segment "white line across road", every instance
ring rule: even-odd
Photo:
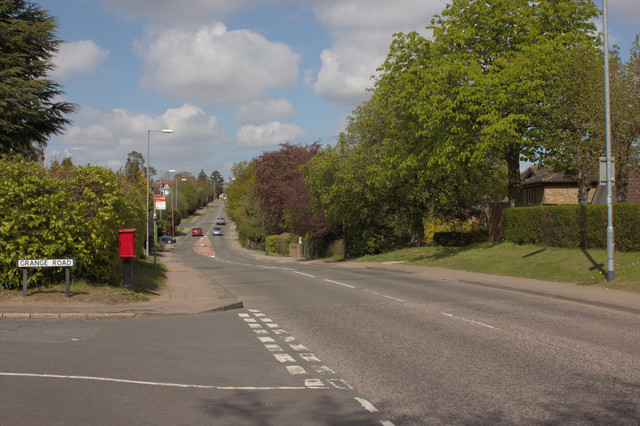
[[[123,379],[88,376],[66,375],[27,373],[20,373],[0,372],[0,376],[15,377],[45,378],[56,379],[80,380],[95,381],[110,382],[128,384],[180,388],[215,390],[292,390],[317,389],[313,387],[307,386],[226,386],[204,385],[188,384],[170,383],[146,381]]]

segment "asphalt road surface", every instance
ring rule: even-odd
[[[217,254],[212,258],[195,254],[190,236],[177,245],[175,255],[213,277],[245,302],[242,310],[198,316],[99,321],[4,321],[0,323],[0,372],[18,372],[22,375],[0,375],[0,424],[232,424],[265,425],[296,424],[383,424],[387,425],[470,424],[640,424],[640,316],[622,312],[467,284],[432,280],[424,277],[312,262],[285,263],[247,256],[229,249],[227,238],[209,236],[216,217],[226,215],[217,204],[201,222]]]

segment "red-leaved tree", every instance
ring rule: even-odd
[[[316,236],[324,235],[330,232],[333,225],[319,213],[313,212],[309,188],[299,172],[299,167],[309,161],[320,150],[320,146],[317,142],[305,147],[285,143],[280,145],[280,150],[263,153],[259,158],[254,159],[256,183],[253,190],[254,196],[259,199],[264,216],[264,220],[274,233],[290,232],[299,235],[312,234]]]

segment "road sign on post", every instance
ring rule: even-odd
[[[156,196],[156,210],[166,210],[166,197],[162,196]]]

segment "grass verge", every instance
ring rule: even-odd
[[[66,284],[63,282],[53,285],[28,288],[28,297],[23,297],[22,288],[9,290],[3,289],[0,293],[0,301],[28,303],[39,302],[55,303],[114,304],[144,301],[148,300],[150,295],[156,295],[165,284],[166,268],[163,264],[159,263],[154,267],[153,260],[145,260],[137,259],[133,261],[132,289],[128,290],[123,287],[122,283],[118,286],[96,285],[83,280],[73,280],[73,272],[70,290],[70,298],[66,299]]]
[[[636,292],[640,292],[640,253],[616,252],[614,258],[614,281],[606,283],[606,265],[607,261],[606,250],[588,249],[590,250],[558,248],[533,245],[519,245],[511,243],[482,243],[464,247],[431,247],[408,248],[388,253],[372,256],[365,256],[354,260],[366,262],[401,262],[477,272],[561,282],[571,282],[583,285],[606,284],[608,288],[613,288]]]

